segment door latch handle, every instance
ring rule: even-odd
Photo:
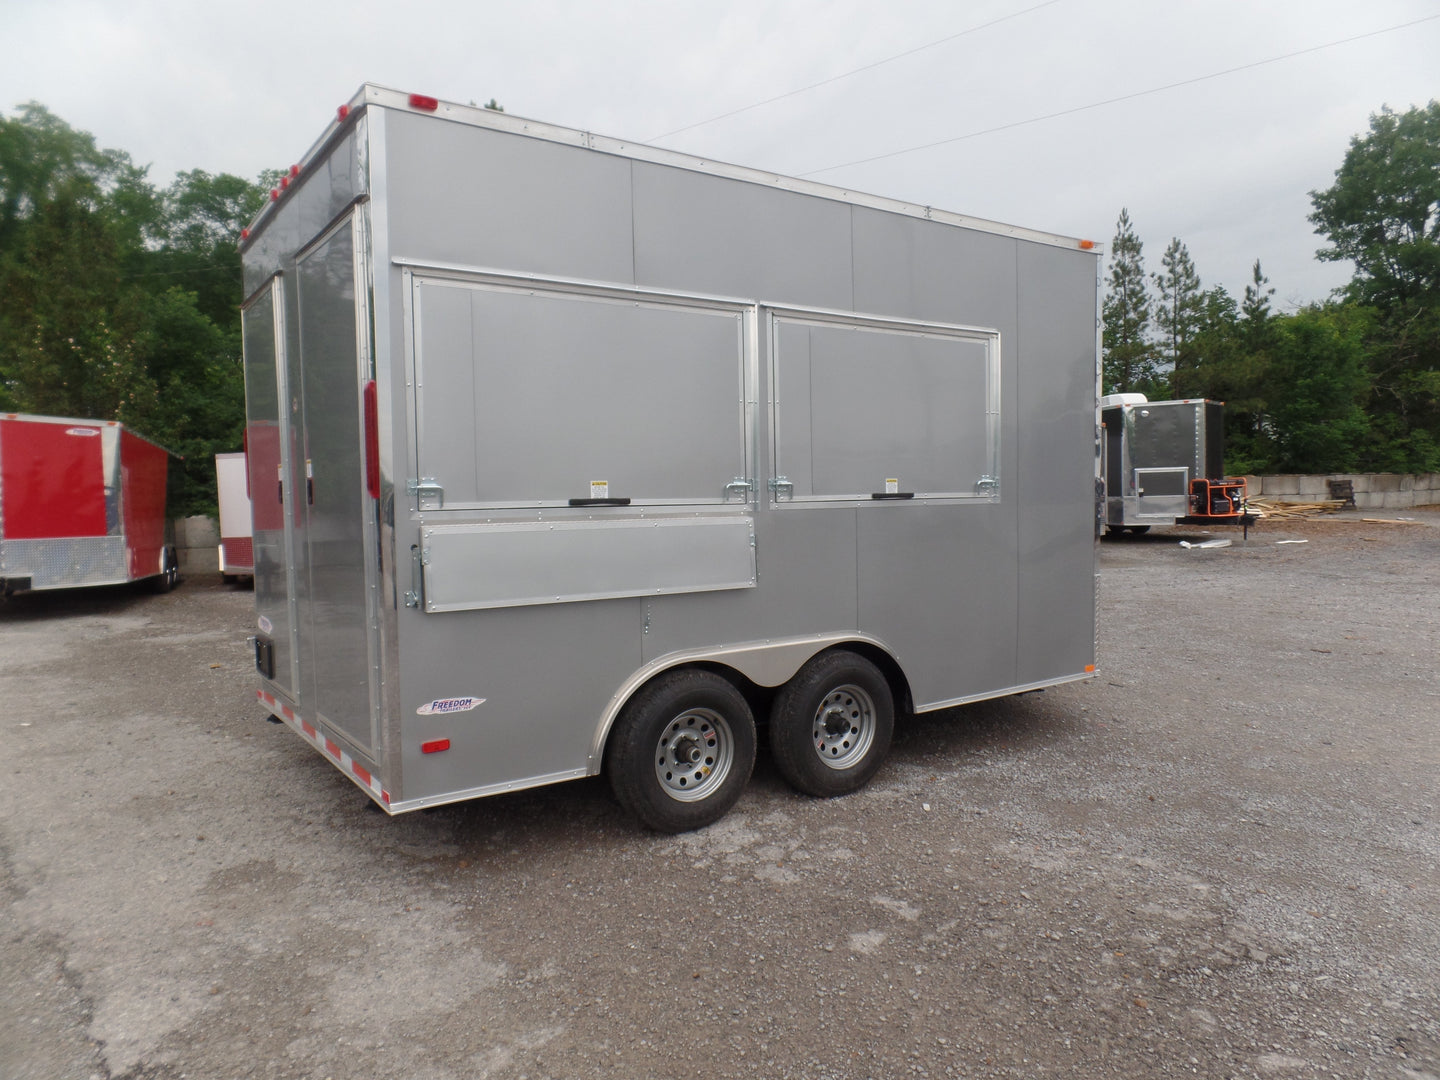
[[[443,509],[443,485],[433,478],[426,477],[418,480],[408,478],[406,488],[407,494],[415,496],[423,500],[434,498]]]

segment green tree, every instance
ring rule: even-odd
[[[1386,107],[1371,117],[1369,132],[1353,138],[1332,187],[1310,193],[1314,212],[1309,219],[1331,244],[1317,253],[1324,260],[1352,260],[1356,272],[1344,293],[1353,304],[1367,306],[1365,346],[1372,387],[1368,407],[1375,437],[1364,465],[1406,471],[1440,468],[1440,102],[1398,114]]]
[[[1225,466],[1229,474],[1267,472],[1274,454],[1266,411],[1268,394],[1269,356],[1247,337],[1240,309],[1231,295],[1220,285],[1201,294],[1198,327],[1191,344],[1195,363],[1177,370],[1173,377],[1173,393],[1180,398],[1200,397],[1224,402]]]
[[[1361,466],[1372,431],[1363,404],[1370,392],[1364,341],[1366,328],[1363,310],[1334,305],[1308,308],[1276,321],[1269,381],[1279,392],[1273,393],[1269,409],[1270,434],[1276,451],[1274,465],[1285,472],[1349,472]]]
[[[238,178],[195,171],[181,174],[165,193],[157,192],[124,152],[97,148],[92,135],[74,130],[39,104],[29,103],[13,117],[0,116],[0,409],[121,421],[185,457],[172,463],[171,513],[214,512],[213,452],[239,448],[244,412],[238,310],[242,298],[236,241],[240,228],[262,204],[265,189]]]
[[[1121,210],[1111,248],[1111,263],[1105,298],[1103,302],[1104,386],[1107,393],[1136,392],[1152,393],[1159,383],[1155,349],[1149,338],[1151,299],[1147,289],[1143,258],[1143,245],[1134,231],[1126,209]]]
[[[1350,147],[1330,189],[1310,192],[1314,212],[1309,219],[1332,243],[1316,253],[1323,261],[1352,260],[1357,270],[1348,292],[1357,301],[1382,305],[1414,300],[1434,302],[1440,294],[1440,102],[1398,114],[1386,107],[1371,117],[1369,134],[1352,138]]]
[[[1276,290],[1269,286],[1269,279],[1262,272],[1260,259],[1256,259],[1253,265],[1251,282],[1246,285],[1240,311],[1243,321],[1244,332],[1253,345],[1262,344],[1268,333],[1271,316],[1270,300]]]
[[[237,243],[241,232],[265,204],[267,187],[229,174],[212,175],[199,169],[180,173],[164,194],[160,227],[163,243],[147,256],[146,280],[159,283],[157,292],[176,287],[195,293],[198,308],[220,327],[237,330],[239,323],[239,305],[243,289],[241,265]]]
[[[1161,336],[1161,357],[1170,364],[1172,386],[1178,377],[1182,382],[1186,372],[1194,367],[1196,358],[1191,345],[1201,325],[1203,301],[1200,279],[1185,245],[1177,238],[1173,238],[1162,257],[1162,272],[1151,275],[1158,294],[1155,309],[1155,324]]]

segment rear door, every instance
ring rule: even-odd
[[[366,553],[377,551],[375,506],[366,489],[364,453],[364,386],[371,377],[368,274],[364,259],[364,206],[357,206],[351,215],[324,233],[297,257],[299,372],[290,393],[298,398],[302,429],[301,456],[292,469],[296,492],[302,502],[302,535],[297,545],[296,564],[303,578],[298,584],[303,709],[343,734],[361,752],[374,757],[376,738],[373,684],[374,562]]]
[[[259,632],[272,641],[274,666],[271,680],[282,690],[298,700],[297,626],[294,616],[294,572],[290,546],[294,538],[286,523],[294,520],[296,511],[289,486],[285,483],[293,440],[287,411],[281,404],[287,401],[283,316],[283,279],[277,274],[247,302],[242,311],[247,421],[247,450],[250,468],[256,614]]]

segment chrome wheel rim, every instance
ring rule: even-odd
[[[734,759],[735,741],[729,723],[715,710],[699,708],[685,711],[669,721],[662,732],[656,747],[656,776],[667,796],[681,802],[694,802],[712,795],[728,776]]]
[[[873,743],[876,729],[876,711],[874,701],[864,689],[852,684],[844,684],[829,691],[819,704],[812,719],[812,745],[821,761],[832,769],[841,770],[853,767],[865,757]]]

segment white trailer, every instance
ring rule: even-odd
[[[882,765],[896,717],[1088,678],[1094,673],[1098,458],[1098,258],[1094,245],[368,85],[347,102],[244,235],[244,330],[261,700],[392,813],[601,773],[642,822],[672,832],[713,822],[739,798],[755,760],[758,719],[779,769],[799,790],[822,796],[854,791]]]
[[[244,452],[215,454],[220,540],[218,555],[220,573],[227,583],[254,576],[254,564],[247,456]]]

